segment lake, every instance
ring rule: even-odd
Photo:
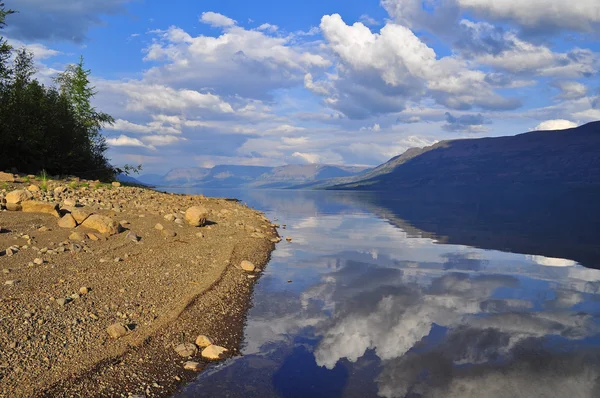
[[[268,190],[187,190],[178,191],[224,197],[235,197],[288,227],[279,234],[293,238],[292,242],[281,241],[253,293],[253,307],[248,314],[242,355],[211,367],[175,397],[600,397],[600,270],[600,262],[598,194],[573,193],[568,195],[541,193],[505,196],[499,193],[450,195],[424,194],[417,197],[385,196],[369,193]]]

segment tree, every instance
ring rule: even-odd
[[[100,134],[101,130],[104,126],[114,124],[114,119],[109,115],[103,112],[99,112],[91,103],[92,98],[97,94],[95,87],[91,85],[89,78],[91,71],[84,68],[84,59],[81,55],[79,63],[67,66],[66,70],[58,75],[54,80],[58,85],[61,93],[72,105],[77,119],[84,128],[91,146],[90,150],[95,158],[98,166],[107,164],[107,160],[104,156],[107,146],[105,138]]]
[[[0,36],[0,85],[5,84],[5,80],[9,77],[10,68],[8,62],[11,56],[12,47],[7,43],[4,37]],[[3,29],[6,25],[5,20],[6,16],[14,13],[15,11],[9,9],[5,9],[4,3],[0,1],[0,29]]]

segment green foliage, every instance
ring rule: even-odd
[[[40,189],[45,192],[48,190],[48,176],[46,172],[46,170],[42,170],[42,171],[39,176],[35,178],[41,180]]]
[[[59,88],[43,86],[34,77],[36,72],[33,55],[25,49],[13,50],[0,36],[0,136],[2,140],[0,147],[0,170],[16,167],[20,172],[35,173],[43,169],[54,175],[74,175],[89,179],[112,180],[117,172],[109,163],[105,155],[107,144],[101,133],[102,128],[113,123],[114,119],[109,115],[99,111],[90,104],[96,92],[90,81],[90,71],[84,68],[83,57],[77,64],[68,66],[55,80]],[[5,26],[5,18],[14,12],[6,9],[0,0],[0,30]]]

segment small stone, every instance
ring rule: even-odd
[[[158,223],[157,223],[154,228],[157,230],[161,231],[164,230],[164,226],[162,224]]]
[[[226,348],[218,346],[213,344],[207,347],[203,350],[201,354],[203,358],[211,360],[217,360],[223,358],[224,354],[228,351]]]
[[[173,237],[177,236],[177,233],[171,230],[162,230],[161,232],[163,236],[168,237]]]
[[[243,270],[249,272],[254,272],[256,268],[256,266],[252,263],[249,261],[246,260],[242,261],[240,265]]]
[[[110,235],[119,234],[122,230],[122,226],[117,222],[108,217],[94,214],[89,216],[82,224],[82,226],[93,229],[101,233],[104,233]]]
[[[58,298],[57,300],[56,298],[56,302],[59,306],[63,306],[68,302],[67,299],[63,298]]]
[[[114,262],[119,262],[123,261],[123,259],[119,257],[115,257],[117,258],[114,258]]]
[[[75,228],[77,225],[77,223],[71,214],[67,214],[61,218],[58,222],[59,227],[64,228]]]
[[[140,239],[140,237],[132,231],[129,231],[126,236],[126,240],[129,240],[138,243]]]
[[[121,183],[116,181],[115,181],[110,184],[114,187],[121,187]]]
[[[87,236],[90,240],[94,241],[98,241],[99,239],[99,237],[97,235],[92,233],[88,233]]]
[[[192,361],[188,361],[184,363],[184,369],[186,370],[197,371],[201,371],[202,369],[202,367],[200,363]]]
[[[128,333],[128,329],[120,323],[116,323],[111,325],[107,328],[107,332],[112,339],[116,339],[120,338],[124,336]]]
[[[8,280],[6,281],[5,281],[4,285],[13,286],[20,282],[17,280]]]
[[[288,242],[292,242],[292,238],[290,237],[286,237],[286,241]]]
[[[74,300],[81,298],[79,297],[81,296],[77,293],[75,293],[71,295],[70,298]]]
[[[196,237],[200,238],[204,238],[204,234],[200,232],[198,232],[197,234],[196,232]]]
[[[42,265],[44,262],[45,261],[41,258],[35,258],[33,261],[34,264],[38,265]]]
[[[167,221],[173,222],[171,221],[173,221],[178,217],[174,214],[168,214],[164,216],[164,219]]]
[[[89,288],[87,287],[82,287],[79,289],[79,293],[82,295],[85,295],[89,293]]]
[[[215,343],[214,342],[210,337],[209,337],[205,335],[199,335],[196,339],[196,341],[195,342],[198,347],[203,348],[207,347]]]
[[[41,226],[41,227],[37,229],[40,232],[46,232],[51,230],[49,228],[45,226]]]
[[[31,185],[27,188],[28,190],[28,191],[32,192],[36,192],[40,191],[40,188],[36,185],[33,184]]]
[[[175,347],[175,350],[179,356],[184,357],[188,357],[193,356],[198,352],[198,348],[194,344],[190,343],[183,343]]]

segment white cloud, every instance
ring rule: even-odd
[[[262,31],[274,32],[278,31],[279,27],[277,25],[273,25],[268,23],[264,23],[257,28],[257,30]]]
[[[208,24],[214,27],[227,27],[234,26],[237,22],[234,20],[221,14],[213,12],[205,12],[201,15],[200,20],[202,22]]]
[[[532,129],[535,130],[561,130],[566,129],[573,128],[578,126],[578,124],[568,120],[560,119],[554,120],[549,120],[542,122]]]
[[[511,20],[524,27],[534,29],[546,30],[554,28],[563,28],[578,31],[593,31],[600,23],[600,3],[596,0],[531,0],[527,1],[513,0],[456,0],[462,8],[470,9],[483,16],[498,20]]]
[[[537,264],[546,266],[557,267],[572,267],[577,265],[578,263],[572,260],[556,258],[547,257],[539,255],[527,255],[526,257]]]
[[[578,82],[574,81],[560,81],[552,83],[552,85],[560,90],[560,94],[555,97],[558,99],[567,100],[574,99],[578,99],[586,96],[588,90],[586,86]]]
[[[121,135],[117,138],[107,138],[108,145],[115,147],[141,147],[153,150],[156,149],[151,145],[147,145],[138,139],[129,137],[125,135]]]
[[[184,141],[188,141],[185,138],[176,136],[168,135],[154,135],[150,136],[147,136],[142,139],[153,146],[164,146],[172,144],[177,142]]]

